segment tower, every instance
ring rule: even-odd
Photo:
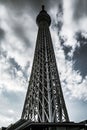
[[[53,47],[52,42],[51,36],[50,34],[49,27],[51,23],[51,19],[49,15],[47,13],[44,8],[44,6],[42,6],[42,10],[41,11],[37,17],[36,22],[38,26],[38,33],[37,38],[35,51],[32,69],[30,79],[28,88],[25,101],[23,110],[22,115],[22,119],[30,120],[30,122],[58,122],[69,121],[68,115],[64,99],[61,86],[57,68],[55,56]]]

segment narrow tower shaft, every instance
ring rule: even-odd
[[[42,10],[37,17],[36,21],[39,29],[38,28],[38,33],[37,38],[35,51],[34,58],[31,75],[29,83],[28,90],[26,96],[25,102],[22,114],[22,118],[28,120],[36,122],[58,122],[69,121],[68,115],[65,103],[63,96],[62,90],[58,73],[55,56],[53,47],[50,33],[49,28],[51,21],[50,17],[44,9],[44,5],[42,8]]]

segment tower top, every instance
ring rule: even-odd
[[[42,4],[42,10],[46,9],[45,8],[44,4],[43,6]]]
[[[36,19],[36,22],[39,27],[40,23],[47,23],[49,27],[51,23],[51,18],[50,17],[45,9],[45,7],[46,6],[42,5],[42,9],[38,15]]]

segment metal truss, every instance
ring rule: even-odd
[[[32,69],[31,75],[27,92],[24,106],[22,114],[22,119],[30,120],[30,122],[58,122],[69,121],[69,119],[65,103],[61,86],[57,68],[55,56],[50,33],[49,28],[50,22],[50,18],[46,11],[43,9],[40,13],[37,18],[37,23],[39,27],[38,34],[37,38],[35,51]]]

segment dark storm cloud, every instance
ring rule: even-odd
[[[1,48],[0,49],[0,59],[3,60],[4,59],[5,60],[5,64],[8,64],[5,70],[5,72],[6,72],[14,79],[16,77],[17,71],[22,71],[22,69],[20,65],[18,65],[18,64],[15,60],[14,58],[9,58],[7,52],[5,51]]]
[[[76,35],[76,40],[80,43],[80,47],[76,47],[75,51],[74,52],[73,57],[74,63],[75,61],[74,68],[75,70],[79,70],[81,74],[83,77],[84,78],[87,74],[87,38],[84,37],[81,32],[78,32]]]
[[[9,57],[8,58],[8,54],[7,51],[4,51],[3,48],[2,49],[0,45],[0,58],[1,62],[5,61],[5,64],[7,64],[4,71],[6,72],[4,73],[6,73],[13,79],[17,78],[18,76],[18,74],[16,73],[21,72],[23,76],[21,77],[24,77],[27,81],[28,79],[28,75],[29,77],[28,70],[30,66],[30,62],[28,61],[23,69],[16,61],[15,58]],[[19,76],[20,78],[20,75]]]
[[[71,57],[67,54],[71,52],[72,48],[72,47],[68,45],[69,46],[64,45],[65,42],[67,42],[67,38],[65,38],[65,37],[60,35],[59,37],[60,43],[65,55],[66,60],[71,60]]]
[[[70,46],[66,46],[64,45],[62,46],[64,51],[65,57],[67,60],[71,60],[71,58],[72,57],[68,56],[68,54],[72,49],[72,47]]]
[[[54,21],[56,20],[53,20],[52,24],[52,28],[57,28],[58,32],[58,36],[59,36],[62,29],[63,23],[63,6],[62,2],[60,3],[59,3],[58,7],[58,11],[56,13],[56,18],[57,22]]]
[[[4,30],[1,28],[0,29],[0,40],[2,40],[4,38],[5,34]],[[1,43],[1,42],[0,41],[0,43]]]
[[[6,6],[9,16],[11,24],[9,24],[13,26],[11,26],[13,31],[14,31],[16,36],[21,39],[24,44],[25,42],[25,47],[30,47],[31,43],[30,42],[29,37],[27,37],[25,28],[23,26],[18,20],[20,14],[20,17],[22,17],[22,15],[27,13],[28,14],[34,18],[34,22],[38,13],[41,9],[41,5],[44,4],[46,6],[46,10],[48,10],[54,5],[60,5],[61,2],[62,4],[62,0],[53,0],[55,1],[50,0],[46,1],[47,0],[36,0],[38,1],[34,0],[0,0],[0,3],[4,4]],[[59,23],[58,26],[62,26],[60,24],[62,23]],[[14,20],[17,19],[17,21]]]
[[[63,0],[52,0],[54,1],[50,0],[0,0],[0,2],[5,4],[10,7],[12,7],[16,12],[16,8],[20,13],[21,8],[22,10],[27,9],[28,9],[28,10],[33,12],[31,13],[36,13],[40,11],[38,10],[40,10],[42,5],[44,4],[46,6],[46,10],[48,10],[54,5],[58,5],[63,2],[61,1]]]
[[[47,3],[49,3],[44,0],[0,0],[1,2],[9,6],[9,7],[13,7],[13,8],[16,12],[16,9],[20,11],[21,9],[24,10],[25,8],[30,10],[31,8],[33,12],[31,13],[35,12],[34,13],[38,11],[39,11],[39,10],[41,7],[41,5],[46,3],[46,7],[47,5]]]
[[[12,24],[12,29],[15,33],[16,36],[26,44],[25,47],[30,47],[30,45],[31,45],[28,37],[27,36],[25,31],[27,31],[22,27],[24,26],[20,23],[19,22],[18,20],[19,16],[18,18],[19,14],[21,18],[22,16],[22,15],[27,13],[28,14],[34,18],[34,22],[38,13],[41,9],[41,5],[44,4],[46,6],[46,10],[48,10],[54,5],[59,5],[57,4],[62,3],[61,1],[63,0],[53,0],[55,1],[50,0],[52,1],[48,0],[49,1],[43,0],[36,0],[38,1],[34,0],[0,0],[0,3],[4,4],[5,6],[6,4],[6,8],[7,8],[10,19],[11,24],[10,25]],[[15,20],[17,17],[17,21],[15,22],[14,18]]]
[[[14,58],[9,58],[9,61],[8,62],[10,63],[10,67],[12,67],[16,68],[17,70],[21,70],[21,66],[19,65],[18,64],[15,60]],[[11,68],[11,69],[12,69],[13,68]]]
[[[7,62],[9,65],[5,71],[10,75],[12,79],[15,79],[17,76],[17,71],[22,70],[20,66],[19,64],[18,66],[18,64],[15,60],[14,58],[9,58],[7,61]]]
[[[26,35],[25,30],[23,27],[23,25],[17,23],[15,24],[14,25],[13,29],[15,33],[15,34],[19,39],[20,37],[20,41],[21,39],[24,44],[24,46],[29,48],[31,45],[29,39]]]
[[[0,59],[7,58],[7,52],[2,49],[0,44]]]
[[[85,16],[86,18],[87,16],[87,0],[75,0],[74,5],[73,9],[74,7],[74,13],[73,16],[74,14],[74,19],[77,20]]]
[[[30,62],[28,62],[24,68],[23,70],[22,67],[16,62],[14,58],[9,58],[8,61],[9,65],[10,65],[8,69],[7,67],[7,72],[12,76],[10,77],[15,78],[17,76],[17,72],[20,71],[22,72],[24,78],[27,80],[29,74],[28,73],[28,69],[30,65]]]

